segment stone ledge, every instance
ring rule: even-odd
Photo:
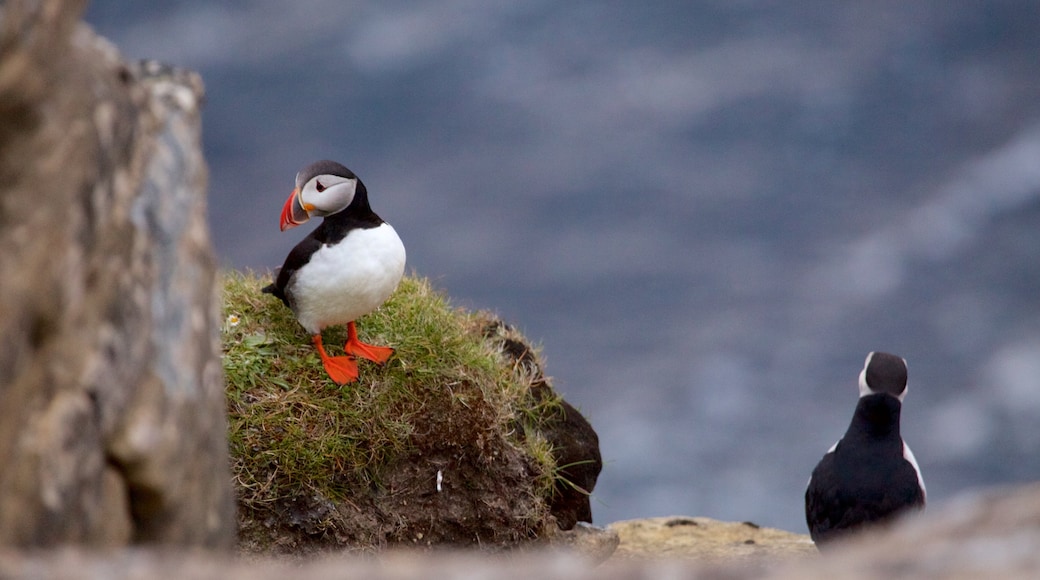
[[[759,526],[750,522],[726,522],[704,517],[671,516],[619,521],[607,526],[620,536],[620,544],[610,561],[672,558],[722,564],[738,561],[742,562],[799,558],[817,555],[817,550],[808,535]]]

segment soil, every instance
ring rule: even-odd
[[[454,415],[450,429],[442,429],[433,436],[416,439],[419,449],[386,467],[379,476],[380,486],[351,492],[339,503],[317,495],[295,497],[265,505],[240,505],[240,547],[247,552],[305,556],[329,550],[368,550],[399,544],[507,547],[537,536],[546,519],[546,505],[532,487],[537,473],[521,450],[502,437],[486,431],[479,403],[470,405],[471,413]]]

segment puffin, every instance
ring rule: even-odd
[[[307,165],[296,174],[294,187],[283,207],[280,219],[280,230],[284,231],[307,222],[311,217],[323,217],[323,222],[291,250],[272,283],[261,290],[278,298],[294,313],[299,323],[310,335],[328,376],[340,386],[358,379],[357,356],[383,365],[395,351],[390,347],[367,344],[358,339],[355,320],[379,308],[395,290],[403,276],[406,257],[404,245],[393,227],[381,219],[370,207],[366,185],[349,169],[336,161],[322,160]],[[343,356],[330,356],[323,347],[321,332],[324,328],[346,323],[348,334]]]
[[[881,352],[870,352],[859,376],[859,399],[849,426],[843,437],[828,450],[812,472],[805,494],[805,514],[811,537],[820,548],[837,539],[862,528],[885,523],[904,513],[924,509],[926,502],[926,487],[918,464],[913,452],[900,435],[900,418],[902,403],[907,391],[907,365],[905,359],[893,354]]]

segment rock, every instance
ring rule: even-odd
[[[6,579],[61,580],[108,580],[112,578],[133,578],[137,580],[194,579],[251,580],[280,580],[287,577],[296,580],[319,580],[341,578],[363,578],[375,580],[392,580],[442,578],[493,578],[497,580],[517,580],[535,578],[547,580],[568,580],[625,578],[690,577],[671,574],[666,576],[646,574],[624,569],[605,570],[594,568],[586,560],[564,553],[528,553],[506,556],[472,552],[437,552],[391,551],[382,553],[379,558],[345,557],[326,557],[301,563],[279,559],[261,558],[246,560],[216,556],[212,553],[127,550],[106,554],[62,550],[46,554],[0,554],[0,576]]]
[[[557,468],[557,480],[553,496],[550,501],[550,512],[556,519],[561,530],[570,530],[578,523],[593,523],[590,497],[602,468],[602,464],[597,435],[591,424],[579,411],[565,400],[560,398],[560,409],[543,420],[542,434],[553,446],[553,455]],[[547,398],[554,395],[547,382],[542,385],[532,387],[532,393],[539,398]]]
[[[553,496],[550,502],[550,512],[556,519],[558,527],[562,530],[570,530],[579,522],[593,523],[590,497],[602,468],[598,436],[591,424],[579,411],[565,400],[559,397],[558,406],[546,405],[546,412],[540,423],[540,432],[553,446],[553,457],[557,466],[557,479]],[[503,353],[524,367],[535,379],[531,386],[532,395],[538,401],[550,401],[557,396],[533,349],[518,332],[508,325],[491,317],[485,324],[483,332],[499,344]]]
[[[655,559],[668,558],[687,559],[719,565],[723,564],[760,565],[785,559],[815,556],[817,551],[808,535],[759,526],[750,522],[725,522],[703,517],[673,516],[621,521],[610,524],[609,529],[616,531],[620,538],[620,544],[611,561],[635,559]]]
[[[0,554],[0,576],[6,579],[59,580],[107,580],[111,578],[133,578],[137,580],[213,579],[230,580],[279,580],[290,577],[296,580],[322,580],[340,578],[361,578],[377,580],[493,578],[497,580],[615,580],[659,578],[724,578],[728,580],[751,579],[750,575],[718,572],[692,562],[658,561],[623,562],[616,565],[595,567],[582,557],[556,551],[490,555],[482,552],[425,552],[396,550],[381,553],[379,557],[331,556],[300,562],[269,558],[233,559],[209,553],[144,550],[127,550],[106,554],[64,550],[45,554]]]
[[[663,578],[809,580],[818,579],[851,580],[881,578],[935,579],[970,578],[1033,579],[1040,564],[1040,484],[1008,490],[993,490],[956,500],[926,514],[899,522],[893,528],[872,530],[850,539],[823,555],[814,556],[806,536],[739,523],[720,522],[706,518],[672,517],[612,523],[622,539],[617,555],[599,567],[568,551],[529,551],[515,554],[464,552],[384,552],[378,557],[328,557],[301,562],[264,558],[246,560],[208,552],[125,550],[99,553],[74,550],[27,553],[0,552],[0,578],[103,580],[109,578],[163,579],[204,578],[263,580],[292,576],[296,580],[355,577],[376,580],[435,578],[472,578],[568,580],[613,580]],[[761,542],[763,552],[745,551]]]
[[[219,313],[214,260],[205,219],[206,168],[201,154],[199,108],[203,85],[196,74],[153,65],[127,66],[113,47],[78,21],[84,1],[10,0],[0,6],[0,367],[0,546],[42,547],[63,544],[115,546],[137,543],[230,547],[234,540],[234,517],[228,462],[218,327]]]
[[[554,549],[559,550],[585,558],[593,565],[604,562],[612,556],[620,543],[620,538],[617,532],[611,529],[598,527],[584,522],[578,522],[571,530],[560,530],[554,533],[549,539],[549,546]]]

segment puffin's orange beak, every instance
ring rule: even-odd
[[[283,231],[304,223],[310,219],[310,215],[304,208],[299,200],[299,188],[294,188],[284,205],[280,218],[280,230]]]

